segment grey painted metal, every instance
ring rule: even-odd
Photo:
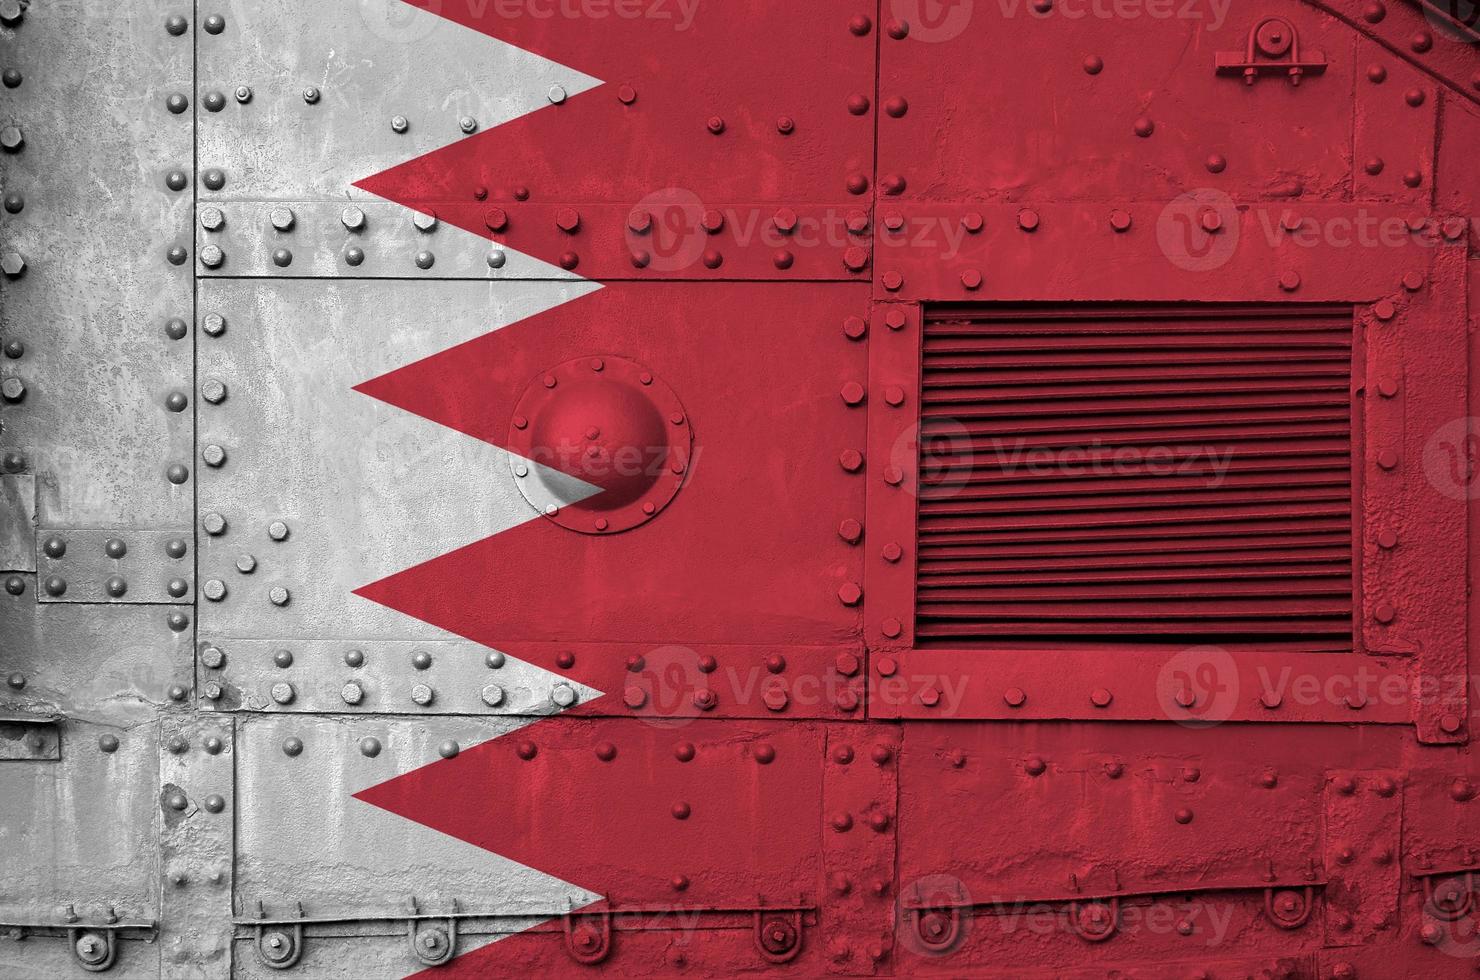
[[[471,117],[481,131],[546,105],[553,84],[572,95],[596,85],[596,79],[394,0],[352,0],[330,4],[307,0],[202,0],[201,14],[220,14],[226,21],[220,34],[199,36],[198,102],[210,92],[232,93],[239,85],[250,85],[254,95],[246,105],[228,98],[221,112],[200,111],[199,157],[201,169],[219,168],[227,178],[220,190],[202,189],[202,201],[371,200],[370,196],[352,187],[354,182],[466,136],[459,122]],[[403,133],[392,127],[397,116],[406,122]],[[310,88],[318,93],[315,102],[304,98]]]
[[[356,179],[475,132],[547,105],[552,86],[576,95],[595,80],[391,0],[202,0],[171,5],[45,0],[0,27],[0,62],[24,80],[0,90],[0,116],[24,133],[23,145],[0,160],[0,189],[21,203],[0,219],[0,378],[6,382],[0,412],[0,612],[0,978],[83,975],[74,932],[117,944],[110,978],[281,976],[261,963],[249,919],[259,899],[270,911],[336,919],[310,928],[294,976],[375,976],[414,972],[401,914],[414,894],[423,912],[476,912],[459,927],[459,953],[596,896],[354,800],[352,793],[429,761],[449,738],[466,748],[565,705],[561,678],[511,658],[491,667],[487,650],[353,596],[355,588],[537,516],[515,486],[508,453],[354,393],[357,383],[598,288],[562,270],[509,250],[491,265],[487,241],[354,190]],[[590,488],[548,475],[556,499],[576,499]],[[365,251],[358,267],[343,260],[350,246]],[[577,703],[596,692],[569,684]]]

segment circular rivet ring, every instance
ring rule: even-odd
[[[692,448],[692,425],[675,393],[643,366],[625,358],[604,355],[597,371],[590,356],[567,361],[536,376],[524,391],[514,411],[507,444],[519,489],[531,505],[556,524],[582,533],[610,535],[639,526],[663,510],[682,488]],[[601,492],[576,502],[562,498],[561,484],[549,481],[554,471],[602,488]],[[529,468],[522,460],[532,460],[544,465]]]

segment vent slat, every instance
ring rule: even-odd
[[[1350,649],[1353,611],[1351,313],[1346,307],[987,308],[946,317],[927,310],[923,340],[915,635],[920,643],[1060,646],[1144,643],[1270,643],[1317,650]]]

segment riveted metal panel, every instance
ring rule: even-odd
[[[1461,5],[1409,0],[1129,3],[819,0],[809,3],[206,0],[125,9],[65,0],[0,0],[0,478],[0,975],[235,976],[571,975],[1454,977],[1474,974],[1479,778],[1470,749],[1470,554],[1478,439],[1469,410],[1479,55]],[[917,645],[916,602],[924,319],[943,306],[998,316],[1003,305],[1351,310],[1352,640],[1342,651],[1108,643]],[[607,465],[629,447],[659,462],[638,474]]]
[[[190,333],[170,324],[191,319],[189,175],[193,156],[193,121],[189,111],[172,111],[170,97],[189,98],[193,65],[191,40],[165,30],[165,14],[151,9],[72,1],[30,5],[23,18],[0,34],[0,57],[22,80],[1,90],[6,125],[14,127],[21,144],[5,154],[5,190],[12,200],[0,229],[0,247],[25,269],[4,279],[0,333],[22,356],[4,358],[5,385],[20,384],[20,395],[8,388],[3,408],[6,468],[37,476],[37,514],[43,526],[157,526],[189,522],[192,487],[166,478],[170,466],[190,466],[192,434],[189,414],[169,410],[167,398],[189,385],[192,356]]]

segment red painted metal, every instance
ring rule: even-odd
[[[1468,227],[1475,177],[1449,158],[1439,133],[1478,147],[1473,54],[1442,47],[1418,3],[1280,3],[1203,22],[1068,18],[1064,3],[703,5],[687,33],[620,18],[600,28],[425,1],[426,8],[604,79],[607,84],[364,181],[362,187],[606,285],[602,290],[359,386],[363,393],[531,458],[569,442],[581,452],[541,461],[596,488],[593,496],[360,590],[363,596],[597,688],[599,698],[361,793],[358,798],[588,888],[604,901],[458,959],[443,975],[722,972],[975,975],[1458,976],[1472,973],[1477,835],[1468,689],[1470,488]],[[1184,457],[1190,441],[1230,447],[1224,475],[1061,469],[1094,439]],[[980,457],[995,439],[1053,450],[1054,474],[1019,479]],[[612,479],[589,463],[629,447],[682,463],[683,472]],[[693,945],[623,917],[694,915]],[[612,375],[563,397],[599,361]]]

